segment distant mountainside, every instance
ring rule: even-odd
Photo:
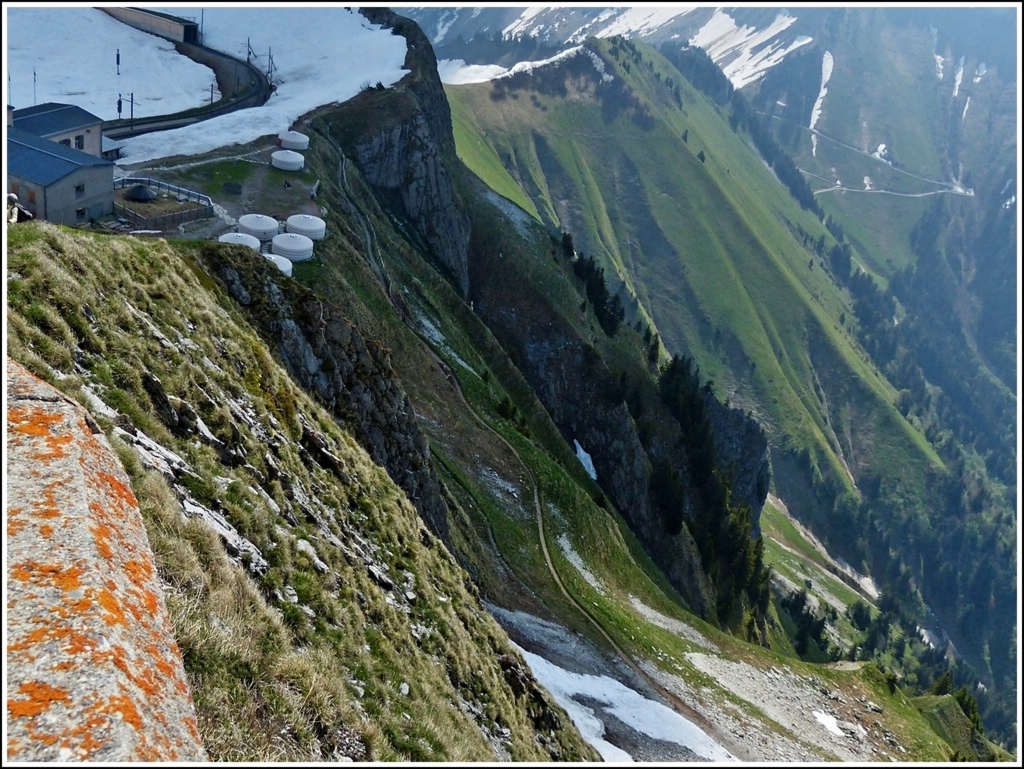
[[[890,571],[889,587],[920,625],[941,624],[956,640],[956,648],[988,677],[1011,684],[1015,626],[1015,431],[1013,274],[1017,271],[1015,70],[1009,9],[973,15],[835,9],[807,19],[801,30],[813,37],[748,83],[734,74],[739,57],[709,43],[710,70],[693,49],[669,35],[656,55],[642,43],[613,37],[579,47],[584,21],[620,22],[623,36],[646,42],[691,16],[640,20],[628,13],[562,16],[556,9],[520,17],[446,16],[439,52],[508,66],[532,44],[551,64],[520,68],[485,85],[448,86],[461,158],[479,175],[548,225],[572,231],[576,244],[602,264],[626,307],[654,325],[671,354],[690,353],[721,394],[757,415],[768,428],[776,484],[791,506],[846,557],[878,574]],[[977,628],[1005,653],[985,655]],[[941,506],[930,497],[937,482],[948,490]],[[500,35],[482,29],[499,18],[505,24]],[[476,37],[451,38],[461,23]],[[994,556],[992,573],[977,566]]]
[[[590,36],[604,38],[619,36],[641,40],[652,45],[681,40],[704,46],[738,88],[755,82],[790,53],[810,43],[830,12],[825,9],[734,8],[652,6],[632,8],[523,7],[519,8],[405,8],[402,13],[416,21],[430,38],[439,58],[461,58],[470,63],[515,63],[502,56],[495,58],[494,48],[487,53],[476,42],[500,40],[519,41],[527,52],[531,45],[550,49],[579,44]]]

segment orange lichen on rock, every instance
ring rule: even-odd
[[[65,564],[55,563],[41,563],[33,561],[20,562],[9,566],[11,578],[24,582],[30,582],[56,587],[65,592],[80,588],[84,569],[79,565],[69,566]]]
[[[103,618],[108,625],[126,625],[128,624],[125,612],[119,600],[112,590],[108,588],[104,588],[99,591],[98,596],[98,602],[106,612]]]
[[[8,407],[8,431],[20,435],[41,438],[46,451],[37,450],[31,457],[39,461],[65,457],[66,455],[64,447],[75,439],[70,435],[54,435],[54,427],[64,423],[65,418],[61,413],[53,414],[39,407],[23,406]]]
[[[207,761],[198,731],[195,711],[138,505],[127,476],[105,437],[91,431],[83,408],[8,359],[7,502],[7,634],[8,758],[37,762],[78,760],[110,762]]]
[[[52,686],[42,681],[29,681],[19,685],[18,690],[19,694],[23,695],[25,699],[8,699],[7,707],[9,716],[13,718],[34,718],[46,710],[55,702],[68,701],[70,697],[69,692],[65,689]]]
[[[109,473],[101,471],[96,474],[100,481],[106,485],[111,495],[122,502],[125,506],[132,507],[137,507],[138,503],[133,491],[126,485],[117,478]]]
[[[16,536],[28,522],[20,515],[24,512],[22,508],[7,508],[7,514],[8,518],[7,523],[7,537]]]

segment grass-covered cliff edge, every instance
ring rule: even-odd
[[[344,429],[294,383],[197,260],[195,247],[70,233],[42,223],[12,230],[9,239],[8,354],[90,407],[120,453],[143,512],[196,705],[205,747],[215,760],[331,759],[386,760],[592,759],[594,755],[562,712],[536,684],[502,630],[480,605],[475,589],[437,538],[427,532],[408,500]],[[274,269],[266,260],[249,260],[249,270]],[[236,539],[220,540],[217,531],[237,531]]]

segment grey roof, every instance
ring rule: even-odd
[[[46,103],[16,110],[13,113],[14,126],[37,136],[47,137],[56,134],[92,126],[103,121],[100,118],[75,105],[56,103]]]
[[[44,139],[14,127],[9,127],[7,131],[7,162],[6,173],[46,187],[80,168],[95,166],[113,166],[112,161]]]

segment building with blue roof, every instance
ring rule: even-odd
[[[102,119],[79,107],[69,104],[48,102],[40,105],[13,110],[13,126],[32,134],[96,156],[102,156]]]
[[[8,126],[6,143],[7,151],[7,164],[6,168],[8,192],[17,194],[19,203],[37,218],[68,225],[81,224],[113,213],[113,162],[33,134],[16,127]]]

